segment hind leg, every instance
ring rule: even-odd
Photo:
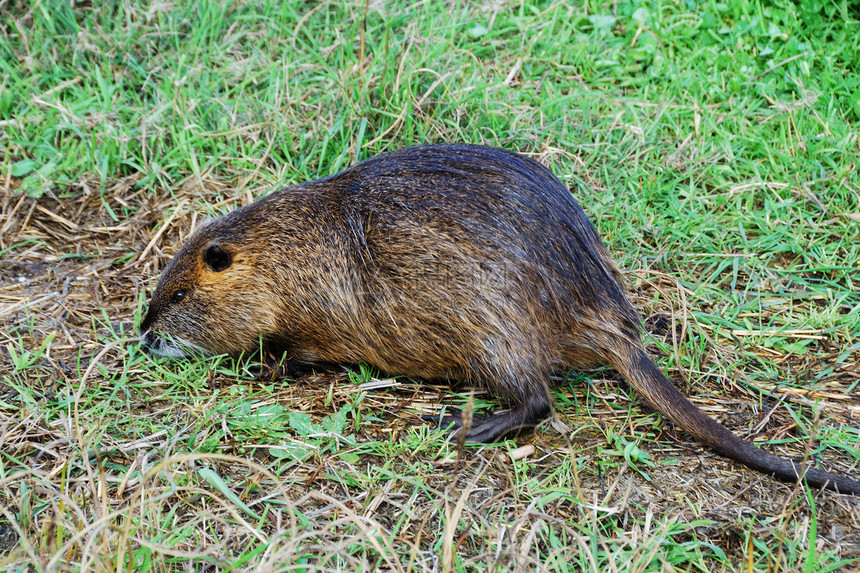
[[[468,427],[463,420],[462,411],[454,409],[448,409],[446,414],[437,420],[440,428],[450,428],[450,435],[452,439],[458,439],[465,431],[465,442],[470,443],[491,443],[496,442],[508,435],[531,429],[551,412],[550,400],[547,387],[543,385],[537,385],[539,389],[529,392],[517,392],[513,395],[506,393],[512,409],[505,413],[484,415],[474,414]],[[436,417],[429,416],[424,418],[431,421],[437,421]],[[534,389],[534,383],[530,387]]]

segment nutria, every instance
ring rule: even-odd
[[[614,366],[654,407],[693,436],[729,458],[792,483],[802,476],[812,485],[860,495],[860,483],[765,453],[707,416],[670,383],[640,343],[640,319],[625,294],[620,273],[582,208],[550,170],[533,160],[501,149],[462,145],[430,145],[389,152],[322,179],[283,189],[203,226],[181,248],[164,271],[141,326],[144,346],[153,354],[180,357],[198,353],[235,355],[265,347],[301,364],[368,363],[385,372],[430,380],[460,380],[485,387],[506,399],[512,408],[505,413],[475,417],[465,424],[457,413],[441,420],[464,432],[468,442],[489,442],[538,422],[550,412],[549,384],[552,371],[605,364]]]

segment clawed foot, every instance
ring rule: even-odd
[[[448,432],[450,440],[458,440],[463,431],[465,431],[465,443],[493,443],[499,441],[508,434],[530,429],[535,426],[536,421],[526,422],[522,411],[514,410],[501,414],[473,414],[470,425],[464,424],[462,411],[458,409],[446,408],[441,416],[428,415],[421,418],[426,421],[437,423],[438,427]]]

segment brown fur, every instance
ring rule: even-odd
[[[584,212],[559,180],[537,162],[503,150],[463,145],[441,145],[402,149],[365,161],[334,176],[284,189],[204,226],[180,250],[164,272],[142,326],[145,346],[158,355],[182,356],[196,352],[238,354],[264,346],[301,363],[369,363],[386,372],[424,379],[456,379],[483,386],[506,398],[513,408],[505,414],[476,417],[465,431],[467,441],[493,441],[517,429],[533,425],[550,412],[549,377],[554,370],[611,363],[653,405],[687,431],[729,457],[790,482],[804,474],[809,484],[860,494],[860,482],[802,466],[761,451],[706,416],[674,388],[648,356],[639,340],[639,318],[622,291],[620,274]],[[456,413],[442,421],[463,425]]]

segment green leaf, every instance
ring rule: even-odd
[[[588,18],[590,22],[594,27],[595,29],[608,31],[613,27],[616,21],[615,17],[608,15],[593,15]]]
[[[703,29],[713,29],[717,27],[718,21],[717,17],[713,13],[709,12],[705,12],[702,16],[701,27]]]
[[[314,448],[298,443],[288,443],[282,445],[269,447],[268,451],[271,456],[278,459],[287,459],[299,462],[303,461],[314,452]]]
[[[354,464],[358,463],[361,459],[359,455],[354,453],[348,452],[340,453],[339,452],[338,457],[348,463]]]
[[[13,164],[11,168],[11,175],[15,177],[21,177],[30,173],[37,168],[38,164],[37,162],[31,159],[23,159]]]
[[[650,14],[647,9],[643,7],[639,7],[633,12],[632,17],[640,26],[645,26],[650,20]]]
[[[197,473],[214,488],[227,498],[245,513],[255,519],[260,520],[261,518],[235,494],[218,474],[210,468],[201,468]]]
[[[347,422],[347,414],[352,408],[351,404],[345,404],[338,412],[324,418],[322,422],[322,427],[328,432],[338,434],[342,434],[343,430],[346,426]]]
[[[278,423],[281,419],[284,413],[284,407],[279,404],[273,404],[261,407],[256,410],[256,425],[269,429],[282,429],[282,424]]]
[[[289,416],[289,421],[290,427],[298,432],[301,436],[308,437],[317,434],[323,433],[323,429],[319,426],[313,423],[309,415],[302,412],[291,412]]]
[[[486,27],[479,23],[475,23],[466,29],[466,35],[473,40],[483,37],[488,31]]]
[[[799,343],[791,343],[783,346],[783,350],[791,354],[803,355],[807,353],[807,347]]]

